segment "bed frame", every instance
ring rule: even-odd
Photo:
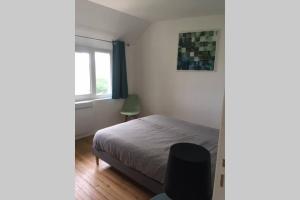
[[[136,170],[126,166],[116,159],[111,156],[108,153],[101,151],[102,152],[94,151],[94,155],[96,156],[96,164],[99,165],[99,158],[104,161],[106,162],[118,171],[125,175],[134,181],[143,186],[154,193],[154,194],[158,194],[163,192],[163,184],[149,177],[148,177],[141,173]]]

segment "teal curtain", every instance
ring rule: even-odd
[[[128,90],[127,77],[126,66],[125,47],[125,43],[122,41],[113,41],[113,60],[112,79],[112,98],[114,99],[127,98],[128,96]]]

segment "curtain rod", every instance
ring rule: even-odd
[[[113,43],[113,41],[106,40],[97,38],[90,37],[79,35],[77,35],[75,34],[76,37],[79,37],[89,39],[101,41],[111,43]],[[126,46],[130,46],[130,44],[126,43]]]

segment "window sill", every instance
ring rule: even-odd
[[[93,107],[93,101],[91,100],[86,100],[82,101],[79,101],[75,102],[75,107],[76,111],[78,109],[84,109]]]
[[[112,97],[101,97],[103,98],[87,99],[83,100],[79,100],[75,102],[75,107],[76,111],[78,109],[84,109],[93,107],[93,103],[99,101],[108,100],[112,100]]]

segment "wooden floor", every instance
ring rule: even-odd
[[[95,158],[91,152],[92,137],[88,137],[83,139],[77,140],[75,144],[75,165],[76,169],[75,182],[75,198],[79,200],[144,200],[148,200],[155,195],[135,183],[128,178],[118,172],[111,167],[103,161],[99,160],[99,166],[96,165]]]

